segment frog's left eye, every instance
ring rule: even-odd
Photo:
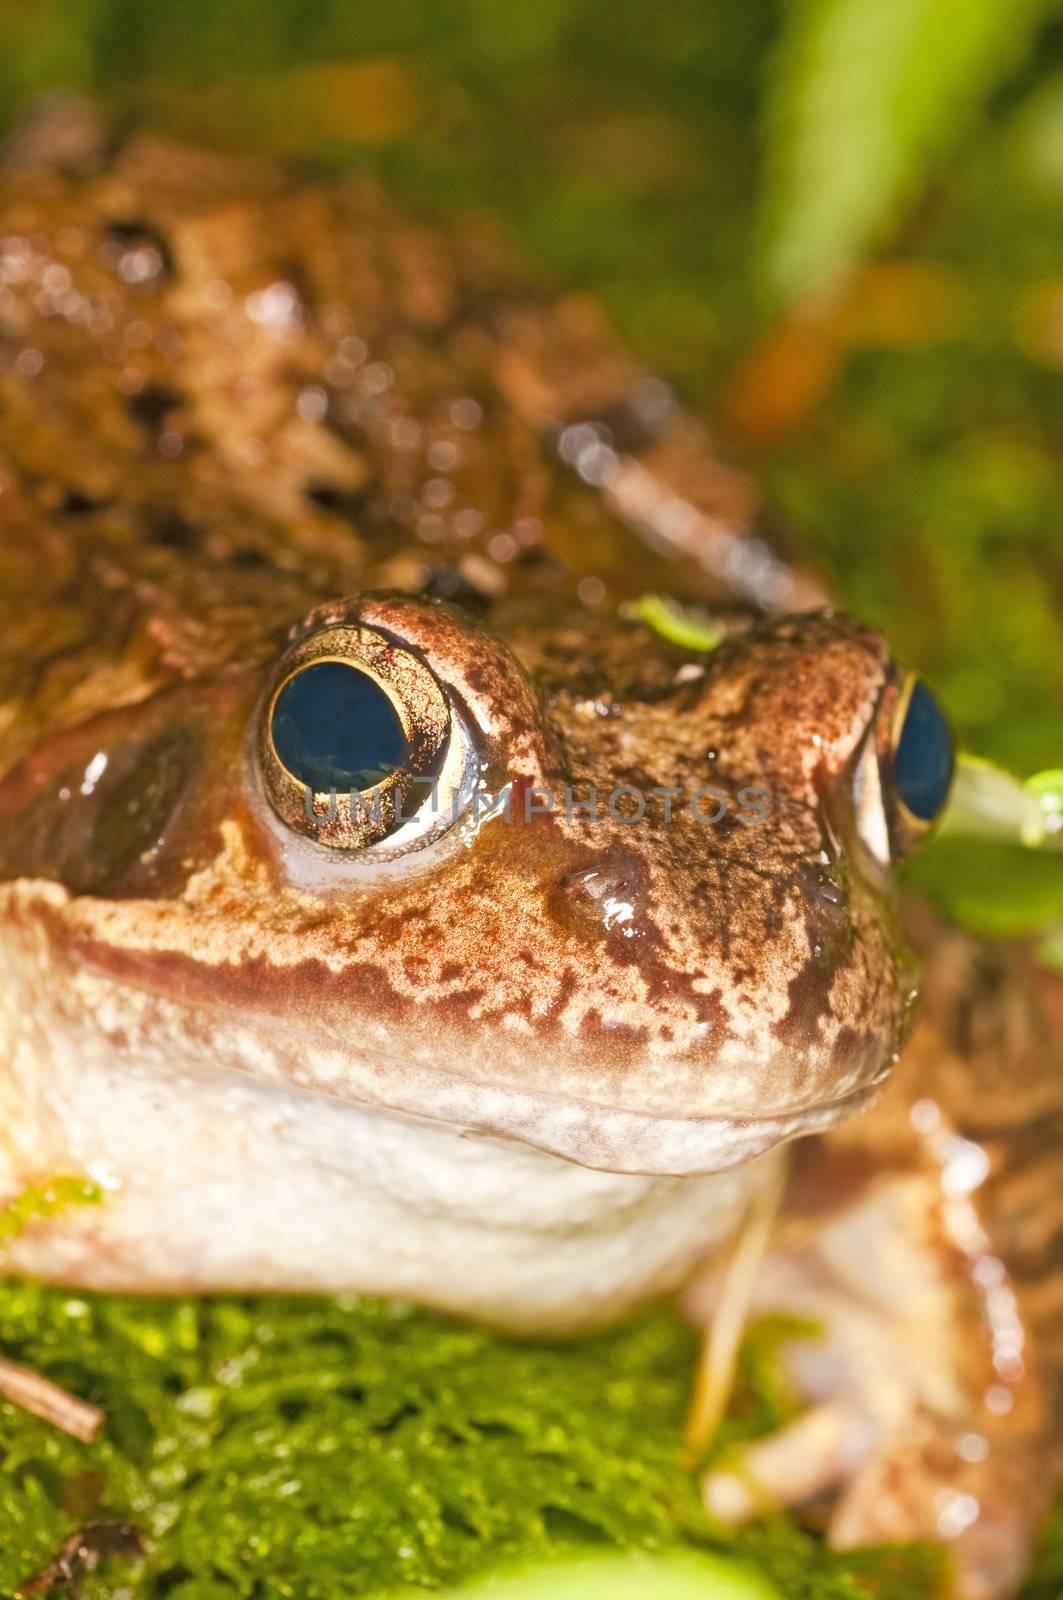
[[[875,737],[869,739],[856,770],[854,788],[858,828],[863,840],[883,866],[908,854],[919,845],[943,813],[951,790],[955,761],[955,747],[951,727],[941,705],[923,680],[908,674],[888,691]]]
[[[291,830],[329,849],[362,850],[385,840],[408,848],[443,829],[466,776],[468,747],[442,687],[420,656],[399,641],[361,625],[326,626],[302,640],[277,664],[259,713],[257,752],[263,787],[275,815]]]
[[[910,679],[894,720],[895,738],[892,754],[892,782],[897,805],[916,827],[933,825],[943,811],[950,792],[955,766],[955,755],[952,731],[941,705],[922,679]]]

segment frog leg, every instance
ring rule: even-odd
[[[815,1509],[819,1521],[828,1497],[827,1536],[838,1547],[919,1540],[946,1541],[954,1546],[961,1578],[956,1593],[972,1600],[1006,1593],[1022,1573],[1048,1495],[1043,1493],[1048,1442],[1041,1420],[1041,1397],[1032,1379],[1013,1385],[1011,1411],[998,1415],[997,1381],[979,1292],[939,1231],[936,1191],[920,1174],[888,1172],[869,1179],[828,1221],[785,1224],[762,1268],[751,1308],[754,1314],[782,1312],[816,1325],[819,1335],[792,1339],[782,1352],[806,1409],[789,1425],[709,1472],[703,1486],[707,1507],[725,1521],[742,1522],[775,1507]],[[827,1140],[822,1147],[801,1152],[805,1174],[838,1182]],[[715,1290],[704,1283],[686,1299],[699,1320],[710,1314]]]
[[[707,1508],[717,1520],[732,1525],[739,1525],[784,1505],[807,1505],[839,1487],[866,1457],[869,1443],[864,1422],[857,1407],[839,1401],[813,1404],[790,1423],[746,1448],[738,1465],[724,1465],[706,1475],[703,1487]]]
[[[1026,1570],[1038,1527],[1063,1477],[1063,1280],[1059,1244],[1059,1198],[1063,1190],[1063,986],[1037,974],[1021,951],[994,949],[937,929],[931,942],[926,1009],[892,1083],[867,1115],[798,1147],[783,1223],[758,1275],[750,1312],[782,1311],[814,1321],[823,1336],[791,1341],[784,1354],[808,1410],[789,1426],[709,1473],[704,1489],[709,1509],[731,1521],[747,1520],[769,1505],[799,1506],[831,1496],[827,1534],[837,1547],[929,1539],[953,1549],[957,1596],[981,1600],[1009,1593]],[[710,1319],[721,1290],[711,1277],[692,1287],[685,1303],[698,1323]]]

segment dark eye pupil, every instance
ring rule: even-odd
[[[304,668],[286,682],[275,700],[271,728],[276,755],[292,775],[316,792],[365,790],[382,781],[400,765],[409,749],[397,714],[386,692],[371,678],[356,667],[337,661],[323,661]]]
[[[899,798],[913,816],[923,821],[932,822],[945,806],[951,784],[954,766],[954,752],[950,727],[940,704],[922,681],[917,679],[911,692],[893,763],[894,781]]]

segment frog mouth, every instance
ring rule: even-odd
[[[730,1114],[724,1111],[685,1115],[626,1108],[576,1096],[555,1095],[509,1085],[493,1085],[418,1063],[415,1092],[382,1064],[375,1068],[363,1062],[356,1078],[340,1087],[319,1081],[304,1059],[304,1072],[295,1074],[304,1090],[323,1094],[352,1108],[358,1106],[452,1129],[459,1137],[491,1138],[535,1149],[581,1166],[612,1173],[678,1178],[724,1171],[753,1160],[796,1137],[822,1131],[860,1111],[874,1097],[888,1075],[888,1067],[834,1099],[782,1108],[763,1115]]]
[[[873,1080],[831,1100],[757,1116],[702,1115],[673,1117],[643,1110],[631,1111],[598,1102],[548,1096],[507,1089],[485,1090],[485,1085],[450,1081],[431,1110],[422,1102],[416,1115],[462,1128],[469,1133],[511,1140],[590,1168],[617,1173],[681,1177],[723,1171],[746,1163],[799,1136],[822,1131],[860,1111],[874,1098],[888,1074],[883,1070]]]

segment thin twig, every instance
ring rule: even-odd
[[[756,1190],[726,1269],[716,1309],[703,1343],[693,1394],[684,1429],[686,1445],[691,1457],[701,1454],[714,1437],[725,1412],[733,1387],[738,1351],[745,1328],[755,1280],[773,1230],[786,1177],[786,1160],[779,1158],[769,1179]]]
[[[87,1443],[93,1440],[105,1417],[102,1409],[78,1398],[30,1369],[0,1357],[0,1393],[15,1404],[53,1424],[65,1432]]]

